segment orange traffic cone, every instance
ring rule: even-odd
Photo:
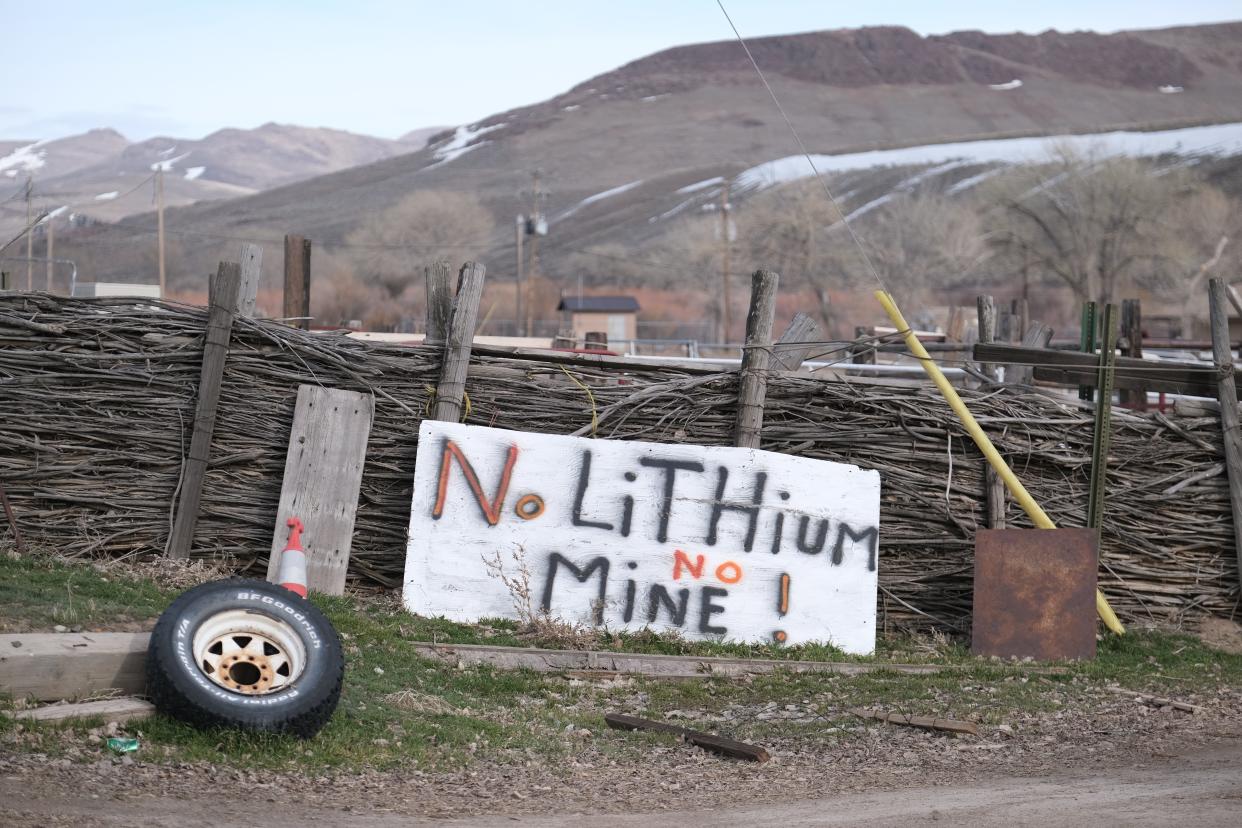
[[[305,598],[307,594],[307,559],[302,547],[300,535],[304,528],[302,523],[297,517],[290,517],[287,521],[287,526],[291,529],[289,540],[281,556],[278,577],[279,584]]]

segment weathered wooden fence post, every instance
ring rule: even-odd
[[[1013,300],[1011,305],[1013,316],[1015,317],[1014,326],[1014,339],[1019,340],[1024,336],[1029,327],[1030,323],[1029,302],[1024,296]]]
[[[432,411],[432,419],[456,422],[460,420],[465,389],[465,383],[484,282],[485,270],[483,265],[468,261],[460,270],[456,295],[453,300],[439,383],[436,390],[435,402]]]
[[[1121,335],[1124,339],[1123,356],[1142,358],[1142,321],[1140,299],[1128,299],[1121,302]],[[1131,390],[1123,389],[1119,391],[1119,401],[1139,411],[1147,410],[1147,391],[1146,386]]]
[[[425,267],[426,289],[426,320],[424,344],[443,346],[447,337],[452,309],[451,271],[448,261],[439,260]]]
[[[244,243],[242,247],[240,266],[240,283],[237,312],[238,316],[245,318],[253,318],[256,312],[257,294],[261,275],[262,249],[258,244]]]
[[[1003,481],[993,466],[984,459],[984,476],[986,503],[985,519],[987,527],[991,529],[1002,529],[1006,527],[1006,490]],[[977,298],[978,328],[978,342],[989,345],[995,341],[996,312],[994,298],[989,295],[982,295]],[[983,373],[993,381],[997,381],[997,366],[985,363],[980,366]]]
[[[816,341],[821,335],[820,326],[813,318],[802,312],[798,312],[777,341],[777,347],[773,349],[773,355],[779,369],[793,371],[797,370],[816,346]]]
[[[1046,348],[1051,340],[1053,329],[1037,321],[1032,323],[1026,331],[1020,343],[1023,347],[1038,348]],[[1034,366],[1028,364],[1017,366],[1013,369],[1012,383],[1019,385],[1032,385],[1034,381]]]
[[[993,344],[996,339],[996,327],[997,319],[994,298],[990,295],[979,295],[977,299],[978,333],[978,342],[982,344]],[[982,373],[995,383],[998,379],[997,365],[990,363],[981,363],[979,367]]]
[[[1218,385],[1222,431],[1225,452],[1235,539],[1235,553],[1238,564],[1239,578],[1242,578],[1242,435],[1239,431],[1239,407],[1234,372],[1233,354],[1230,339],[1226,305],[1226,287],[1223,279],[1213,278],[1209,282],[1209,309],[1214,361],[1219,374]]]
[[[746,326],[746,338],[740,373],[739,396],[734,432],[734,444],[740,447],[759,448],[768,371],[771,364],[772,334],[779,275],[772,271],[758,270],[752,275],[752,291]]]
[[[876,353],[874,328],[863,326],[856,326],[854,332],[856,343],[850,347],[851,363],[856,364],[876,364]],[[870,341],[864,344],[860,340],[869,339]]]
[[[181,492],[166,553],[172,558],[187,558],[190,554],[199,511],[207,463],[219,402],[220,390],[239,293],[241,277],[239,263],[221,262],[211,287],[211,303],[208,311],[196,410],[189,453],[184,462]]]
[[[1118,329],[1116,306],[1110,303],[1104,307],[1102,338],[1097,383],[1098,395],[1095,411],[1092,460],[1087,518],[1087,528],[1102,529],[1106,483],[1107,461],[1111,435],[1111,411],[1116,361],[1116,344]]]
[[[292,326],[310,330],[311,241],[297,235],[286,235],[284,241],[284,285],[283,318],[290,320]]]

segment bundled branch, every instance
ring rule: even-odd
[[[25,294],[0,297],[0,475],[26,539],[74,556],[160,555],[165,550],[194,412],[206,311],[164,303],[138,306],[124,300],[80,300]],[[260,575],[266,566],[298,384],[313,383],[374,394],[375,410],[351,557],[351,578],[391,587],[402,581],[418,426],[434,399],[440,353],[434,348],[367,344],[341,335],[308,333],[270,322],[238,319],[230,348],[193,554],[226,558],[236,567]],[[965,627],[969,623],[974,532],[984,521],[983,459],[936,392],[863,380],[832,380],[786,374],[769,377],[762,448],[878,469],[882,475],[880,610],[886,625]],[[1115,411],[1099,583],[1122,618],[1178,623],[1184,616],[1235,611],[1239,599],[1228,491],[1217,418],[1168,418]],[[693,374],[675,367],[646,365],[623,368],[477,353],[470,366],[466,423],[549,433],[716,445],[728,442],[736,411],[737,374]],[[1093,415],[1087,404],[1006,389],[962,395],[1027,487],[1060,526],[1085,524]],[[1010,525],[1030,525],[1011,505]]]

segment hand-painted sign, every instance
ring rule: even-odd
[[[611,629],[677,631],[691,639],[831,643],[851,653],[871,653],[875,637],[880,478],[878,472],[847,465],[748,449],[584,439],[424,421],[420,428],[404,592],[406,606],[415,613],[461,621],[520,616],[520,609]]]

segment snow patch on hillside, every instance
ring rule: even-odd
[[[847,221],[852,220],[869,212],[887,203],[899,194],[912,192],[921,183],[926,180],[965,165],[968,162],[958,161],[950,161],[945,163],[928,168],[905,179],[887,193],[857,208],[845,217]]]
[[[187,168],[184,176],[185,180],[194,180],[202,176],[206,170],[206,166],[198,166]]]
[[[423,168],[427,170],[450,163],[463,155],[489,143],[485,141],[475,143],[481,136],[504,127],[506,123],[501,123],[490,126],[482,127],[468,125],[464,126],[458,126],[451,137],[444,143],[436,148],[432,153],[437,162]]]
[[[676,194],[686,194],[695,192],[724,182],[724,178],[717,176],[685,186],[676,190]]]
[[[574,214],[593,203],[622,194],[639,186],[643,183],[642,179],[621,185],[588,197],[579,202],[556,217],[554,221],[560,221]]]
[[[119,196],[119,191],[111,191],[96,195],[93,200],[100,201],[109,201],[115,199]]]
[[[946,190],[946,194],[953,195],[962,192],[971,188],[994,176],[1002,171],[1003,167],[995,167],[964,179],[955,183]]]
[[[0,171],[5,171],[9,177],[15,177],[17,171],[33,172],[45,165],[46,151],[36,149],[44,142],[38,142],[20,147],[0,159]]]
[[[177,162],[182,160],[192,153],[188,152],[172,158],[155,162],[149,167],[153,171],[162,171],[167,172],[172,170]]]
[[[1008,82],[995,84],[989,84],[989,89],[1000,91],[1005,91],[1019,88],[1023,86],[1023,81],[1019,79],[1014,79]]]
[[[679,203],[672,208],[656,216],[648,217],[648,223],[653,223],[667,219],[678,214],[694,203],[695,199],[689,199]]]
[[[1150,132],[1122,131],[1090,134],[1049,136],[957,142],[832,155],[820,154],[811,156],[821,173],[833,173],[887,166],[938,164],[952,160],[967,164],[996,163],[1037,163],[1048,159],[1054,150],[1065,148],[1098,157],[1121,156],[1143,157],[1169,153],[1185,155],[1216,154],[1226,155],[1242,152],[1242,122]],[[804,156],[796,155],[769,161],[746,170],[737,177],[737,187],[745,189],[759,189],[811,177],[813,173]]]

